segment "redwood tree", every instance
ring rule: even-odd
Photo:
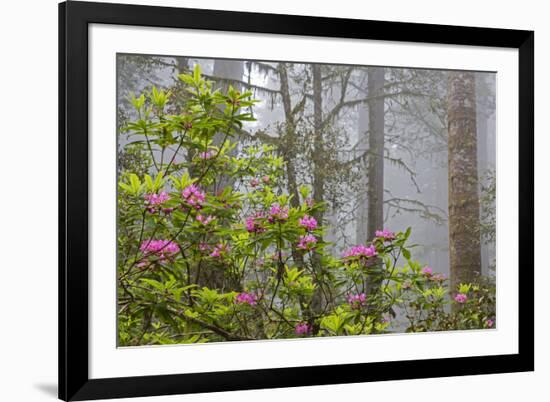
[[[369,153],[368,176],[368,202],[367,239],[372,239],[375,235],[375,231],[383,229],[384,221],[383,216],[384,194],[384,130],[385,122],[384,99],[383,94],[385,68],[375,67],[368,70],[368,95],[370,99],[368,103],[369,115]]]
[[[456,290],[456,286],[461,283],[474,282],[481,272],[481,260],[479,222],[479,209],[477,153],[476,110],[475,85],[475,73],[461,71],[449,72],[447,101],[448,113],[448,149],[449,235],[450,279],[452,289]]]

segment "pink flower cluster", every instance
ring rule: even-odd
[[[458,293],[454,298],[454,300],[458,303],[462,304],[466,302],[468,298],[466,294],[460,293]]]
[[[437,273],[430,277],[431,280],[437,282],[441,282],[445,280],[446,278],[445,274]]]
[[[307,229],[305,230],[311,231],[315,230],[317,227],[317,222],[315,218],[307,215],[305,215],[305,216],[299,219],[299,224],[303,227]]]
[[[390,241],[395,240],[396,236],[394,235],[396,234],[387,229],[381,230],[379,230],[375,231],[375,236],[379,238],[381,238],[385,241]]]
[[[427,266],[422,269],[422,274],[428,277],[431,277],[433,273],[433,270],[429,267]]]
[[[357,245],[348,250],[344,252],[343,257],[346,258],[356,257],[363,258],[367,258],[376,256],[378,254],[374,245],[368,246],[369,247],[362,245]]]
[[[215,218],[215,217],[210,215],[207,217],[202,216],[204,215],[199,214],[196,216],[196,220],[205,226],[212,222]]]
[[[288,212],[289,212],[287,207],[282,207],[278,204],[273,204],[270,209],[269,214],[268,220],[270,223],[274,223],[276,221],[284,221],[289,218],[288,217]]]
[[[304,236],[300,236],[299,241],[297,247],[301,249],[307,250],[311,250],[315,248],[315,244],[317,243],[317,238],[314,236],[310,234]]]
[[[205,200],[205,193],[201,191],[195,184],[191,184],[185,188],[182,192],[182,196],[186,201],[189,205],[197,209],[202,209],[202,204]]]
[[[158,194],[154,193],[145,194],[144,198],[149,205],[159,205],[166,201],[170,198],[167,192],[163,191]]]
[[[238,294],[237,294],[235,298],[235,303],[238,304],[247,304],[253,306],[257,304],[257,296],[255,293],[251,292],[242,292]]]
[[[494,321],[491,319],[487,319],[486,322],[486,324],[488,328],[492,328],[494,324]]]
[[[300,323],[295,326],[295,334],[300,335],[308,335],[311,330],[311,328],[309,324],[304,322],[302,323]]]
[[[170,197],[167,192],[163,191],[158,194],[154,193],[149,193],[144,195],[145,203],[148,213],[155,213],[158,209],[159,206],[170,199]],[[173,208],[161,208],[166,214],[172,212]]]
[[[147,240],[142,242],[140,249],[141,252],[149,254],[156,254],[162,259],[166,258],[167,256],[175,254],[179,252],[179,246],[175,242],[167,240]]]
[[[230,249],[229,245],[228,245],[220,243],[216,245],[215,244],[214,248],[211,253],[210,256],[216,258],[222,257],[227,254],[230,250]]]
[[[444,274],[438,273],[434,274],[432,268],[431,268],[427,266],[422,269],[422,274],[426,276],[429,280],[436,282],[441,282],[445,280],[446,278]]]
[[[359,309],[365,305],[366,301],[366,295],[365,293],[362,293],[358,294],[352,294],[348,296],[347,300],[352,309]]]
[[[260,211],[261,212],[257,212],[252,216],[247,218],[246,221],[246,228],[248,232],[253,233],[261,233],[265,231],[266,230],[263,226],[261,221],[264,217],[264,213]]]

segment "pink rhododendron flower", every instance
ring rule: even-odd
[[[433,275],[430,278],[432,281],[441,282],[445,280],[446,278],[447,277],[443,274],[438,273]]]
[[[278,204],[273,204],[270,209],[269,214],[268,220],[271,224],[272,223],[276,221],[283,221],[287,219],[288,219],[288,208],[286,207],[282,207]]]
[[[207,225],[215,219],[215,217],[210,215],[207,217],[205,217],[199,214],[198,216],[197,214],[196,220],[200,222],[201,224],[206,226]]]
[[[247,218],[246,219],[246,227],[247,231],[252,233],[257,231],[257,227],[256,226],[254,217],[249,217]]]
[[[144,197],[146,201],[147,204],[152,205],[159,205],[166,201],[170,199],[170,198],[167,192],[163,191],[158,194],[154,193],[145,194]]]
[[[144,195],[145,203],[146,206],[149,213],[154,213],[157,211],[157,207],[166,201],[168,201],[170,198],[167,192],[163,191],[158,194],[154,193],[149,193]]]
[[[424,274],[424,275],[429,277],[433,274],[433,270],[429,267],[427,266],[422,269],[422,274]]]
[[[362,294],[357,294],[349,295],[347,299],[348,303],[351,307],[353,309],[359,309],[365,305],[366,301],[366,294],[364,293],[360,293]]]
[[[252,178],[250,181],[250,185],[253,187],[255,187],[259,185],[259,180],[256,178]]]
[[[262,218],[264,218],[264,213],[262,212],[256,212],[253,216],[246,218],[246,227],[248,232],[253,233],[261,233],[267,230],[262,226]]]
[[[487,319],[486,322],[486,324],[488,328],[492,328],[494,324],[494,321],[491,319]]]
[[[235,298],[235,303],[238,304],[247,304],[253,306],[257,304],[257,296],[255,293],[251,292],[242,292],[238,294],[237,294]]]
[[[222,257],[230,251],[230,247],[229,246],[225,244],[220,243],[216,245],[215,246],[213,250],[210,255],[212,257],[219,258],[217,257]]]
[[[200,251],[208,251],[210,248],[208,244],[204,242],[200,242],[198,247]]]
[[[143,241],[140,247],[140,251],[147,254],[156,254],[162,259],[170,255],[177,254],[180,250],[178,244],[172,241],[166,240],[147,240]]]
[[[348,250],[344,252],[343,257],[346,258],[356,257],[363,258],[367,258],[376,256],[378,254],[374,245],[368,246],[369,247],[362,245],[357,245]]]
[[[300,335],[304,335],[308,334],[311,330],[311,328],[309,324],[304,322],[305,323],[300,323],[295,326],[295,334]]]
[[[386,241],[390,241],[395,240],[396,237],[394,233],[386,229],[385,229],[381,231],[379,230],[375,231],[375,235],[376,237],[384,239]]]
[[[314,236],[310,234],[304,236],[300,236],[299,241],[297,247],[301,249],[308,250],[314,249],[317,242],[317,238]]]
[[[454,298],[454,299],[457,303],[461,303],[462,304],[466,302],[468,298],[467,299],[467,295],[462,293],[458,293]]]
[[[205,200],[205,193],[201,191],[195,184],[191,184],[185,188],[182,192],[182,196],[186,201],[189,205],[197,209],[202,209],[202,204]]]
[[[317,228],[317,222],[315,218],[307,215],[306,214],[303,218],[299,219],[299,224],[308,230],[311,231]]]

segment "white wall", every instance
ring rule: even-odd
[[[57,118],[57,3],[53,0],[29,0],[1,2],[0,45],[2,49],[0,99],[0,134],[2,141],[0,152],[0,237],[0,399],[6,401],[37,401],[54,400],[57,366]],[[535,373],[499,375],[256,391],[137,399],[133,401],[213,401],[348,400],[445,401],[484,400],[547,400],[547,380],[550,376],[550,362],[547,338],[550,327],[547,316],[549,306],[545,284],[550,283],[550,271],[544,263],[545,229],[549,216],[546,200],[550,193],[544,175],[550,168],[550,158],[545,157],[550,144],[550,128],[545,116],[550,105],[544,90],[549,90],[550,54],[550,28],[544,1],[464,0],[452,3],[434,0],[392,0],[383,2],[296,0],[259,1],[235,0],[206,0],[172,1],[140,1],[150,4],[356,18],[529,29],[536,30],[536,105],[537,231],[537,356]]]

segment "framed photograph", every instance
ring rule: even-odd
[[[534,259],[533,242],[534,32],[527,31],[83,2],[71,1],[59,5],[60,248],[59,255],[59,397],[65,401],[527,371],[534,370]]]

